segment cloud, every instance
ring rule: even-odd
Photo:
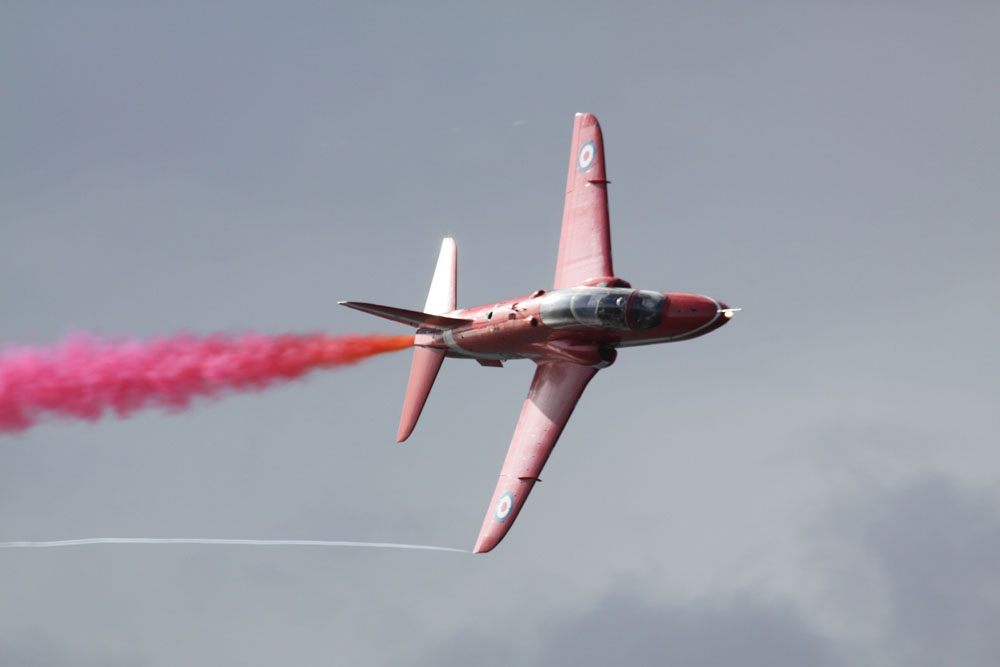
[[[833,664],[833,651],[828,642],[804,623],[802,617],[790,608],[774,606],[750,599],[738,599],[718,604],[664,607],[634,597],[614,596],[604,601],[597,609],[557,628],[546,639],[537,664],[542,665],[561,663],[583,665],[629,664],[682,665],[693,667],[740,664],[745,666],[787,664],[803,666]]]
[[[937,665],[942,664],[993,665],[1000,657],[1000,581],[997,577],[997,565],[1000,561],[1000,508],[989,492],[963,486],[945,476],[933,475],[898,487],[870,489],[833,513],[822,529],[829,531],[823,560],[830,592],[848,614],[859,611],[875,624],[872,643],[866,650],[881,653],[881,660],[909,665]],[[864,634],[863,628],[855,628],[855,636]]]
[[[83,651],[71,649],[37,633],[29,633],[16,638],[0,637],[0,656],[4,665],[23,667],[62,667],[66,665],[73,665],[77,667],[110,667],[140,664],[131,660],[117,659],[109,655],[99,655],[91,651]]]
[[[953,479],[936,473],[904,484],[880,484],[867,479],[864,490],[841,498],[804,536],[818,556],[805,566],[824,583],[813,595],[804,590],[801,604],[784,603],[764,592],[746,591],[735,594],[709,594],[687,602],[657,596],[655,592],[628,587],[608,591],[587,609],[564,609],[549,617],[531,636],[510,632],[500,623],[495,632],[461,631],[439,647],[430,663],[442,665],[479,664],[484,666],[571,664],[578,665],[643,664],[692,666],[793,664],[798,665],[869,664],[914,666],[952,664],[993,666],[1000,655],[1000,582],[995,575],[1000,558],[1000,508],[988,490],[965,486]]]
[[[597,665],[684,665],[690,667],[706,667],[718,665],[768,666],[787,664],[803,667],[835,664],[835,651],[829,641],[808,626],[794,608],[741,597],[715,602],[697,602],[689,604],[663,604],[634,593],[616,592],[607,596],[591,610],[570,615],[543,628],[537,648],[530,657],[523,655],[525,642],[504,640],[502,628],[492,637],[459,636],[444,647],[434,664],[531,665],[571,664],[580,666]],[[515,655],[514,645],[522,647]]]

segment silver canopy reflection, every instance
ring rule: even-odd
[[[652,291],[621,288],[580,287],[550,292],[540,300],[540,317],[546,326],[554,328],[577,325],[622,330],[641,330],[653,327],[660,323],[663,309],[667,299],[664,294]]]

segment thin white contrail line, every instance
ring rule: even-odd
[[[449,547],[373,542],[306,540],[233,539],[207,538],[147,538],[103,537],[52,541],[22,541],[0,542],[0,548],[43,548],[66,547],[105,544],[189,544],[214,545],[286,546],[342,547],[422,550],[466,553],[470,553],[466,550]]]

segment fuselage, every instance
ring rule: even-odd
[[[713,331],[727,322],[732,312],[726,305],[712,298],[695,294],[635,290],[622,281],[606,282],[601,285],[576,287],[545,292],[540,290],[530,295],[447,313],[452,317],[472,320],[467,324],[444,330],[417,330],[416,346],[446,349],[447,356],[477,359],[484,362],[494,362],[520,358],[561,360],[601,368],[613,363],[617,348],[621,347],[687,340]]]

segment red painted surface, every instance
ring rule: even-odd
[[[499,543],[515,520],[531,490],[541,474],[542,469],[585,387],[596,373],[597,369],[570,363],[539,363],[515,431],[517,435],[511,445],[502,468],[499,480],[474,548],[475,554],[490,551]],[[501,497],[509,493],[509,505],[500,505]]]
[[[441,350],[430,348],[417,348],[414,352],[401,420],[397,435],[396,442],[403,442],[409,437],[421,413],[427,398],[446,354]]]
[[[578,285],[591,277],[613,276],[603,138],[597,119],[591,114],[577,114],[574,121],[561,235],[554,284],[556,289]]]
[[[603,138],[595,116],[577,113],[574,124],[564,211],[554,290],[499,302],[447,312],[423,313],[368,304],[344,302],[347,306],[417,327],[415,354],[398,437],[403,441],[413,429],[444,356],[474,359],[490,366],[512,359],[532,359],[538,366],[474,549],[475,553],[491,551],[503,538],[514,523],[585,387],[600,368],[612,365],[620,347],[688,340],[712,332],[729,321],[733,313],[724,303],[698,294],[640,291],[614,275],[612,265]],[[444,240],[427,304],[454,303],[457,251],[452,239]]]

